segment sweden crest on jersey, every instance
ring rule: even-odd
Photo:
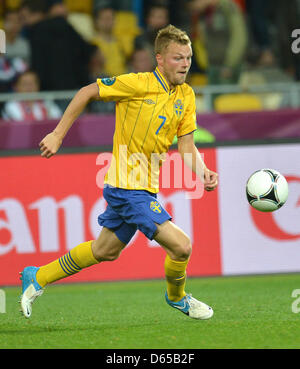
[[[180,117],[183,111],[183,104],[181,100],[179,98],[174,104],[174,109],[177,116]]]

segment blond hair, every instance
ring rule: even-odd
[[[154,45],[155,54],[162,53],[162,51],[168,47],[168,46],[172,41],[180,44],[185,45],[191,44],[191,41],[189,37],[186,32],[170,24],[164,28],[159,31],[156,37]]]

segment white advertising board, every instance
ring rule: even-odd
[[[217,163],[220,180],[219,193],[219,207],[222,269],[222,274],[226,275],[235,274],[251,274],[289,272],[300,272],[300,144],[275,144],[273,145],[264,145],[236,147],[222,147],[217,149]],[[247,180],[252,173],[260,168],[273,168],[285,175],[289,183],[289,196],[285,205],[280,209],[272,213],[262,213],[251,208],[247,201],[245,193],[245,187]]]

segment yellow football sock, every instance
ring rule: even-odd
[[[189,259],[185,261],[178,261],[172,260],[167,254],[164,265],[167,284],[167,290],[168,298],[172,301],[176,302],[182,299],[186,295],[185,291],[186,277],[186,270]]]
[[[52,262],[39,268],[36,277],[37,281],[40,286],[44,287],[48,284],[54,282],[58,280],[74,274],[78,272],[82,269],[98,263],[98,262],[93,255],[91,246],[93,241],[89,241],[78,245],[72,249],[66,254]]]

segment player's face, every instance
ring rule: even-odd
[[[184,83],[191,65],[192,49],[190,44],[186,45],[179,44],[175,42],[171,42],[162,54],[157,55],[158,66],[161,72],[166,79],[171,89],[175,87],[176,85],[180,85]]]

